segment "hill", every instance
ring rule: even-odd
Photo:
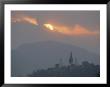
[[[99,55],[92,53],[86,50],[79,47],[73,46],[75,45],[66,44],[58,42],[52,41],[42,41],[44,42],[31,43],[22,45],[16,49],[14,51],[13,49],[11,54],[12,58],[11,62],[12,66],[12,76],[18,76],[25,75],[31,73],[32,73],[33,70],[40,69],[45,69],[51,67],[52,67],[57,63],[58,63],[60,58],[62,58],[63,62],[64,65],[68,65],[68,61],[70,54],[70,53],[72,50],[73,58],[77,58],[77,59],[79,63],[79,65],[84,61],[89,61],[87,62],[97,64],[99,65],[100,58]]]

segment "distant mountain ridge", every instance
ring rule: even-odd
[[[82,61],[86,61],[96,64],[98,64],[99,66],[100,62],[100,56],[96,54],[89,52],[87,50],[77,47],[73,45],[65,44],[60,42],[52,41],[45,41],[41,42],[27,44],[21,45],[21,46],[14,50],[13,49],[11,54],[12,58],[12,76],[17,76],[30,73],[31,72],[35,69],[39,69],[51,67],[55,65],[57,63],[58,63],[60,58],[62,58],[64,66],[65,65],[69,64],[68,63],[68,61],[70,54],[71,51],[73,55],[73,58],[76,57],[80,65]]]

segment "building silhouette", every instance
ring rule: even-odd
[[[81,65],[78,65],[78,61],[76,57],[75,56],[73,60],[73,57],[72,52],[70,52],[70,55],[68,59],[69,63],[70,64],[65,66],[63,63],[62,58],[60,58],[58,63],[56,64],[55,65],[55,66],[50,68],[38,70],[37,71],[33,71],[33,73],[28,76],[35,77],[100,77],[100,69],[99,65],[95,65],[90,63],[87,61],[83,61]]]

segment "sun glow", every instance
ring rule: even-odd
[[[16,14],[14,15],[13,15],[11,19],[12,23],[20,23],[18,22],[22,23],[26,23],[31,24],[37,26],[42,25],[41,26],[45,27],[46,30],[53,32],[62,34],[67,35],[79,36],[90,35],[94,35],[92,36],[97,35],[99,35],[99,31],[98,31],[94,30],[96,31],[91,31],[91,30],[79,24],[77,24],[70,26],[65,25],[55,22],[56,23],[52,22],[47,21],[49,22],[44,22],[46,23],[41,25],[38,20],[37,19],[37,18],[32,17],[28,15],[22,14]]]
[[[54,30],[54,27],[50,24],[44,24],[44,26],[50,30]]]

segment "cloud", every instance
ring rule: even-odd
[[[77,36],[78,34],[78,36],[87,35],[98,35],[99,33],[99,31],[91,31],[88,29],[78,24],[77,23],[74,27],[70,27],[72,28],[62,25],[53,25],[54,27],[54,31],[57,32],[67,35],[73,35]]]
[[[77,24],[72,27],[71,27],[64,25],[63,25],[59,23],[46,23],[46,24],[42,24],[43,27],[44,25],[48,24],[51,25],[51,28],[54,28],[49,30],[51,30],[55,32],[67,35],[79,36],[90,35],[98,35],[99,33],[99,31],[92,31],[89,29],[85,27],[80,25],[81,24]],[[37,26],[39,24],[36,18],[26,15],[22,14],[17,13],[19,14],[14,14],[11,18],[12,23],[16,23],[20,22],[23,23],[21,22],[26,23],[27,23]],[[50,28],[50,26],[48,26],[48,30]]]
[[[14,23],[20,22],[29,23],[34,25],[38,25],[37,19],[30,16],[25,15],[21,14],[16,15],[18,14],[15,15],[11,17],[11,21]]]

